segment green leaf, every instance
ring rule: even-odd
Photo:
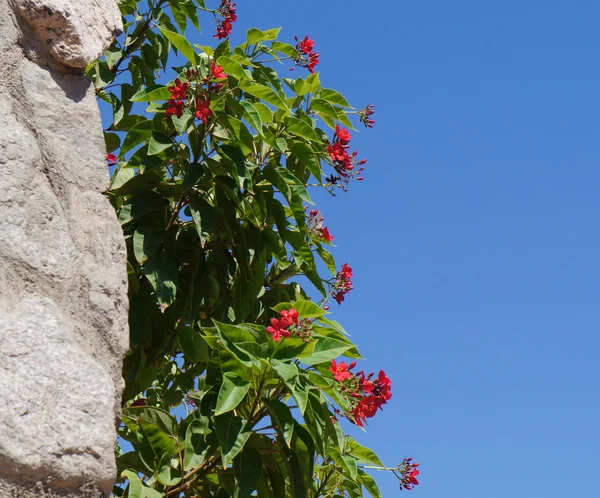
[[[228,467],[235,457],[242,449],[252,433],[252,430],[246,430],[246,424],[244,420],[238,417],[233,416],[229,413],[227,414],[215,417],[215,423],[216,433],[221,446],[222,463],[224,468]]]
[[[224,70],[227,75],[231,75],[239,80],[248,80],[249,78],[248,74],[244,70],[241,64],[235,60],[230,57],[226,56],[222,56],[218,58],[217,62]]]
[[[172,260],[168,259],[164,254],[162,254],[145,263],[142,267],[142,270],[150,282],[156,294],[159,304],[163,307],[167,307],[173,303],[177,290],[177,270]]]
[[[106,146],[107,152],[111,152],[119,148],[120,144],[120,136],[114,133],[106,133],[105,131],[104,135]]]
[[[178,464],[178,460],[173,458],[170,454],[164,453],[161,458],[158,465],[158,471],[156,474],[157,479],[162,485],[171,486],[175,485],[181,481],[182,477],[181,469],[174,466]]]
[[[314,204],[307,190],[304,186],[304,182],[302,182],[289,170],[285,168],[275,168],[275,172],[281,177],[286,184],[290,186],[290,189],[294,192],[296,192],[301,199],[310,204]],[[302,211],[302,220],[304,220],[305,215]]]
[[[300,317],[303,318],[318,318],[328,313],[317,305],[310,301],[306,300],[300,300],[293,303],[293,307],[297,310]]]
[[[182,351],[186,360],[195,363],[207,362],[209,359],[209,347],[199,331],[190,326],[185,326],[178,331],[178,341]]]
[[[271,45],[271,48],[276,51],[284,54],[288,56],[289,57],[293,57],[296,55],[296,51],[295,47],[289,44],[280,42],[278,41],[273,41]]]
[[[302,477],[302,484],[305,489],[312,489],[313,483],[314,458],[315,454],[314,442],[310,434],[302,424],[295,423],[294,436],[292,442],[292,450],[291,461],[292,467],[300,471],[300,473],[294,473],[294,487],[297,488],[298,484],[297,480]]]
[[[194,418],[188,426],[186,432],[186,437],[184,445],[184,469],[187,470],[200,466],[205,462],[207,452],[209,449],[204,438],[204,429],[202,421]]]
[[[248,101],[243,100],[238,102],[244,109],[244,114],[247,120],[258,133],[262,133],[262,123],[261,116],[257,109]]]
[[[374,478],[363,470],[358,470],[358,482],[364,486],[371,496],[373,498],[382,498],[381,492]]]
[[[148,155],[157,155],[173,146],[173,142],[170,137],[162,133],[157,132],[153,132],[149,142]]]
[[[319,160],[317,156],[309,146],[303,142],[298,141],[294,141],[292,148],[292,152],[319,182],[321,181],[321,174],[322,172]]]
[[[257,450],[251,447],[246,447],[234,458],[233,466],[234,474],[236,482],[234,498],[245,498],[249,497],[256,487],[262,475],[263,469],[263,465],[261,455]]]
[[[119,152],[121,157],[129,151],[140,144],[148,141],[152,136],[153,123],[149,120],[145,120],[140,122],[131,128],[124,139]]]
[[[375,453],[370,449],[358,443],[355,439],[348,437],[347,440],[346,445],[348,448],[349,452],[361,462],[381,467],[385,467],[381,461]]]
[[[326,265],[334,277],[337,273],[336,264],[333,256],[326,250],[321,246],[317,246],[317,252]]]
[[[134,94],[130,99],[131,102],[148,102],[169,100],[172,94],[169,91],[167,86],[159,85],[151,85],[140,91]]]
[[[323,281],[318,272],[314,268],[314,261],[312,268],[303,268],[305,275],[309,280],[321,294],[325,297],[328,295],[323,283]],[[302,255],[303,258],[306,262],[306,258]]]
[[[271,252],[279,264],[280,263],[283,268],[289,266],[289,262],[287,256],[287,251],[285,245],[281,239],[276,232],[269,228],[267,228],[262,231],[262,235],[270,252]]]
[[[328,447],[327,452],[344,471],[351,479],[356,479],[357,475],[357,470],[356,461],[352,457],[340,454],[338,450],[332,447]]]
[[[264,41],[275,40],[281,28],[272,29],[265,31],[261,31],[260,29],[252,28],[247,31],[247,42],[250,44],[255,44]]]
[[[128,498],[142,498],[143,486],[142,481],[136,473],[130,470],[126,470],[121,473],[121,477],[128,479],[129,483],[127,489],[128,492],[127,495]]]
[[[317,341],[313,350],[299,355],[301,362],[308,365],[313,365],[321,363],[327,363],[340,356],[353,347],[345,342],[331,338],[319,338]]]
[[[259,84],[243,83],[245,82],[240,81],[240,86],[244,92],[261,99],[268,103],[273,105],[282,110],[288,115],[290,114],[290,110],[281,96],[269,87]]]
[[[237,407],[247,394],[251,383],[232,372],[226,372],[223,376],[223,382],[220,389],[215,410],[215,416],[221,415],[230,411]]]
[[[273,118],[273,113],[269,107],[264,104],[260,102],[256,102],[252,105],[258,112],[260,116],[262,123],[268,124],[272,122]]]
[[[283,438],[288,446],[290,446],[293,434],[294,424],[294,419],[288,406],[284,403],[278,400],[271,400],[268,405],[268,409],[277,431]]]
[[[287,123],[287,131],[292,134],[306,139],[312,142],[321,143],[322,141],[311,126],[302,120],[294,117],[290,117]]]
[[[332,89],[322,88],[319,97],[324,100],[331,104],[338,105],[349,108],[351,107],[345,98],[338,92]]]
[[[214,217],[214,209],[204,198],[196,197],[190,203],[190,208],[192,217],[198,234],[200,238],[202,247],[204,247],[208,238],[213,230],[215,218]]]
[[[193,64],[196,65],[199,63],[198,57],[193,47],[186,38],[172,31],[166,29],[158,25],[159,30],[185,58]]]

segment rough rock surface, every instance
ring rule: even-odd
[[[93,61],[112,39],[121,26],[115,0],[0,0],[0,125],[0,401],[0,497],[101,497],[109,495],[115,477],[114,448],[122,387],[121,360],[128,347],[126,253],[121,231],[112,208],[102,194],[108,183],[102,127],[93,88],[79,70],[65,66],[83,66]]]
[[[20,14],[34,29],[40,41],[46,44],[49,51],[62,64],[72,67],[84,67],[99,57],[103,51],[122,30],[121,17],[115,0],[10,0]]]

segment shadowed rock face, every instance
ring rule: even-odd
[[[108,182],[101,123],[93,89],[79,68],[95,60],[122,28],[115,0],[0,0],[0,127],[0,401],[0,497],[100,497],[109,495],[115,477],[114,448],[122,387],[121,360],[128,347],[126,254],[121,230],[111,206],[101,194]]]

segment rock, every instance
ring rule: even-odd
[[[98,58],[102,53],[123,30],[121,16],[115,0],[90,0],[86,1],[58,0],[11,0],[14,6],[20,14],[33,28],[40,40],[47,44],[49,50],[56,60],[67,66],[74,67],[84,67]]]
[[[7,0],[0,1],[0,133],[0,400],[0,497],[108,497],[116,475],[114,449],[123,381],[121,376],[122,359],[128,347],[126,252],[121,228],[107,199],[101,194],[109,185],[102,128],[93,87],[78,69],[71,69],[64,64],[80,66],[91,62],[110,41],[120,19],[115,0],[81,0],[72,2],[57,0],[13,0],[14,13]],[[42,34],[51,27],[52,39]],[[33,31],[44,38],[36,40]]]

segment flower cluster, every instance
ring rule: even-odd
[[[412,463],[413,458],[407,458],[398,466],[398,470],[401,475],[400,482],[400,490],[405,489],[410,490],[414,488],[414,486],[420,484],[416,477],[419,475],[419,471],[417,468],[419,465],[419,463]]]
[[[294,57],[294,61],[296,66],[304,67],[308,69],[310,73],[315,73],[314,68],[319,62],[319,54],[314,51],[314,41],[305,35],[304,39],[300,40],[296,37],[296,53]]]
[[[345,295],[353,289],[352,283],[351,279],[353,275],[352,269],[346,262],[337,274],[335,282],[334,287],[333,297],[338,304],[341,304],[345,299]]]
[[[191,106],[196,118],[200,120],[206,125],[209,118],[213,116],[213,112],[210,108],[210,95],[219,92],[226,83],[227,76],[222,67],[212,61],[209,74],[205,77],[201,79],[198,78],[198,70],[192,68],[188,69],[186,74],[189,81],[182,82],[180,78],[176,78],[173,85],[168,87],[171,96],[167,104],[166,115],[180,118],[183,116],[186,106],[186,101],[191,93]],[[206,84],[206,88],[202,87]],[[192,88],[192,83],[195,83]]]
[[[293,325],[298,325],[298,311],[293,308],[289,310],[283,310],[279,312],[280,318],[272,318],[270,321],[271,325],[266,327],[266,332],[271,335],[274,341],[277,342],[285,337],[290,337],[291,333],[288,329]]]
[[[382,405],[386,404],[392,396],[391,391],[391,381],[386,375],[384,371],[380,370],[377,378],[373,379],[373,371],[367,377],[362,371],[355,374],[350,372],[357,362],[352,362],[349,366],[344,362],[337,362],[333,359],[329,368],[335,380],[341,384],[340,391],[345,394],[352,407],[349,412],[345,414],[338,410],[335,412],[346,417],[358,426],[363,427],[365,420],[375,415],[378,409],[382,409]]]
[[[183,84],[179,78],[176,78],[173,86],[169,86],[168,91],[172,94],[167,105],[166,115],[171,116],[175,115],[179,118],[181,118],[184,112],[184,106],[189,87],[189,82],[183,82]]]
[[[224,18],[217,24],[216,33],[213,37],[217,39],[223,39],[230,35],[232,30],[232,24],[237,20],[236,9],[236,3],[231,3],[231,0],[222,0],[220,6],[215,12]]]
[[[337,124],[332,143],[328,143],[327,150],[332,161],[336,171],[340,176],[338,179],[346,183],[354,176],[358,181],[363,179],[360,174],[364,169],[363,165],[368,161],[364,159],[357,161],[356,157],[358,152],[357,150],[350,154],[346,151],[349,147],[349,143],[352,137],[348,129],[342,128]],[[356,166],[360,167],[356,170]]]
[[[376,380],[371,380],[373,373],[371,373],[365,378],[364,372],[359,372],[356,376],[358,379],[358,389],[351,396],[359,401],[352,410],[353,422],[362,427],[365,420],[374,416],[379,409],[392,397],[391,390],[391,381],[381,369]]]
[[[358,112],[359,118],[360,116],[360,120],[367,128],[372,128],[375,123],[375,120],[369,118],[373,113],[374,115],[374,107],[371,103],[365,107],[365,108]]]
[[[316,238],[321,239],[327,242],[333,241],[333,237],[330,233],[328,227],[323,226],[324,218],[318,210],[313,209],[309,212],[307,225],[312,233]]]

